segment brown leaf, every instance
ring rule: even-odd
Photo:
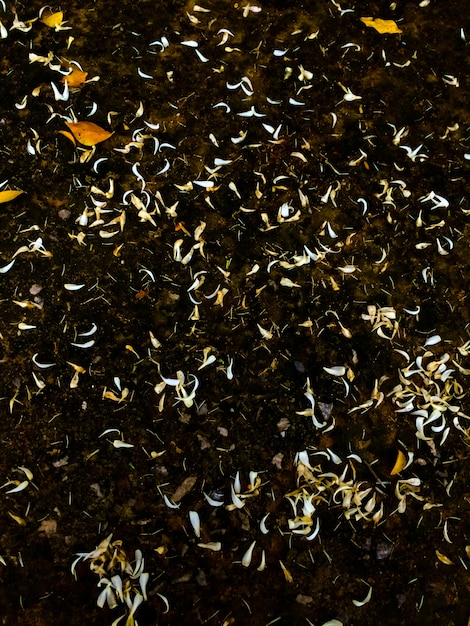
[[[385,20],[378,18],[367,17],[359,18],[366,26],[371,27],[381,34],[397,34],[403,32],[393,20]]]
[[[184,496],[193,488],[197,480],[197,476],[190,476],[183,480],[183,481],[177,488],[174,493],[172,497],[173,502],[177,503],[181,501]]]
[[[24,193],[22,190],[3,190],[5,191],[0,191],[0,203],[5,203],[10,201],[14,199],[21,194]]]
[[[114,133],[107,131],[94,123],[85,121],[83,122],[65,122],[66,125],[73,134],[77,141],[82,144],[89,147],[95,146],[95,145],[108,139]]]

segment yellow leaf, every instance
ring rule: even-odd
[[[367,17],[359,18],[366,26],[371,27],[381,34],[397,34],[403,32],[397,25],[393,20],[385,20],[378,18]]]
[[[63,11],[58,11],[60,12],[50,13],[42,17],[41,18],[41,22],[48,26],[52,28],[54,28],[63,22]]]
[[[22,526],[26,526],[26,521],[22,518],[9,511],[8,512],[8,513],[12,519]]]
[[[21,190],[3,190],[5,191],[0,191],[0,203],[5,203],[10,201],[14,199],[18,196],[24,192]]]
[[[76,372],[82,374],[86,373],[86,369],[81,366],[75,364],[67,361],[67,363],[73,367]]]
[[[283,572],[286,582],[291,583],[295,582],[294,581],[292,576],[288,569],[285,566],[281,560],[279,560],[279,563]]]
[[[114,392],[105,390],[102,397],[108,399],[118,402],[120,401],[120,399]]]
[[[397,474],[402,471],[406,464],[406,458],[403,452],[399,450],[398,452],[396,461],[394,466],[390,473],[392,476]]]
[[[438,559],[443,563],[447,565],[450,565],[454,563],[446,556],[440,552],[436,549],[435,552]]]
[[[71,73],[65,76],[61,80],[61,82],[64,83],[67,81],[68,86],[73,88],[78,87],[83,84],[86,80],[88,73],[77,69],[73,69]]]
[[[66,122],[65,123],[78,142],[86,146],[91,147],[108,139],[113,133],[105,130],[99,126],[91,122]]]

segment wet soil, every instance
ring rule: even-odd
[[[40,12],[42,4],[34,0],[2,6],[0,129],[1,169],[0,208],[0,445],[0,620],[6,624],[109,624],[130,611],[122,601],[113,609],[96,605],[105,578],[119,572],[141,594],[137,577],[129,577],[140,549],[149,578],[144,600],[134,613],[138,624],[220,625],[311,624],[468,624],[470,603],[468,374],[469,176],[470,161],[469,76],[470,26],[465,0],[418,2],[245,2],[67,2],[62,20],[43,23],[59,6]],[[91,571],[91,556],[72,566],[77,554],[90,553],[110,534],[127,556],[128,570]],[[300,477],[299,453],[307,450],[321,489],[332,476],[332,485],[314,498],[314,512],[302,512],[299,488],[314,489]],[[112,134],[106,141],[73,141],[66,123],[92,122]],[[381,33],[360,20],[366,16],[392,20],[402,33]],[[87,73],[86,81],[64,92],[63,76],[77,66]],[[399,404],[412,381],[416,395],[412,407]],[[199,538],[190,522],[189,511],[198,512],[201,528]],[[362,501],[348,504],[341,495],[349,487]],[[382,325],[371,307],[391,314]],[[24,193],[8,201],[2,192],[17,189]],[[396,490],[407,489],[404,511]],[[245,554],[255,541],[251,561]]]

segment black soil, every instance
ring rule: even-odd
[[[42,10],[40,2],[14,3],[1,3],[0,187],[0,623],[26,625],[107,625],[130,611],[122,601],[113,609],[96,605],[105,578],[121,570],[92,572],[89,558],[72,565],[78,554],[92,552],[108,535],[133,568],[140,549],[149,578],[144,601],[134,614],[138,624],[218,625],[313,624],[467,624],[470,614],[469,441],[468,334],[470,116],[470,20],[466,0],[255,2],[72,1]],[[307,450],[320,485],[332,480],[307,516],[299,498],[314,491],[298,477],[298,453]],[[96,140],[69,134],[75,122],[91,122],[112,135]],[[79,67],[88,75],[64,95],[64,75]],[[360,20],[366,16],[390,20],[384,34]],[[374,325],[371,306],[391,314],[386,323]],[[347,484],[358,495],[357,511],[343,499]],[[309,540],[292,525],[296,515],[307,518],[298,529],[319,533]],[[417,393],[411,407],[401,401],[399,386]],[[198,539],[188,517],[191,510],[199,514],[201,529]],[[401,509],[397,489],[410,492]],[[241,561],[255,540],[251,562]],[[421,373],[402,373],[422,363]],[[436,414],[437,395],[446,406]],[[8,189],[24,192],[10,199]],[[137,577],[130,598],[139,590]]]

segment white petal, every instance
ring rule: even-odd
[[[323,367],[324,371],[334,376],[344,376],[345,372],[346,371],[344,366],[336,366],[329,368],[327,367]]]

